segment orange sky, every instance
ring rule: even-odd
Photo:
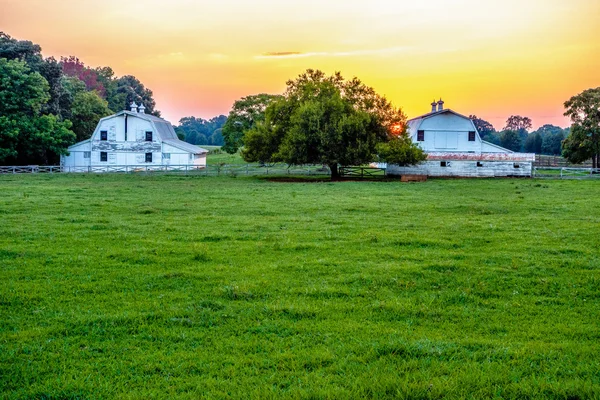
[[[311,67],[330,73],[340,70],[347,79],[356,76],[404,109],[409,117],[428,112],[432,99],[443,97],[447,107],[464,114],[475,114],[491,122],[499,130],[510,114],[530,116],[535,128],[547,122],[566,127],[570,123],[562,115],[564,101],[585,89],[600,85],[600,0],[426,0],[420,1],[384,0],[201,0],[0,0],[0,29],[16,38],[30,40],[41,45],[45,56],[75,55],[89,66],[111,66],[118,75],[133,74],[152,90],[163,116],[175,123],[182,117],[192,115],[205,118],[228,113],[234,100],[249,94],[283,92],[286,81]]]

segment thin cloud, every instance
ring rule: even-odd
[[[263,54],[262,56],[267,57],[283,57],[290,56],[301,55],[304,53],[292,51],[287,51],[285,52],[268,52]]]
[[[255,59],[282,59],[297,58],[320,57],[348,57],[370,55],[387,55],[405,52],[411,49],[410,47],[391,47],[389,48],[345,51],[325,52],[297,52],[293,51],[271,52],[264,53],[255,57]]]

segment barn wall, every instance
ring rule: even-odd
[[[481,167],[477,167],[477,161],[447,161],[446,167],[441,167],[441,161],[426,161],[419,165],[411,167],[402,167],[395,165],[388,165],[386,172],[389,175],[401,175],[412,174],[417,175],[440,176],[473,177],[498,177],[515,176],[530,177],[532,174],[532,162],[483,161]],[[515,164],[520,167],[515,169]]]
[[[488,145],[483,142],[471,120],[465,117],[449,112],[432,116],[416,122],[409,123],[410,129],[410,135],[413,142],[418,144],[422,149],[428,152],[442,151],[463,152],[486,152],[497,153],[510,151],[500,147]],[[417,134],[419,130],[424,130],[424,141],[417,142]],[[468,141],[468,131],[476,131],[475,141]]]
[[[174,165],[193,165],[193,154],[190,158],[190,153],[175,147],[165,143],[163,145],[163,153],[170,153],[170,160],[169,164]]]
[[[86,166],[90,165],[90,158],[85,158],[84,155],[85,152],[89,152],[91,147],[90,142],[82,142],[69,147],[69,156],[61,156],[61,165],[66,166]]]

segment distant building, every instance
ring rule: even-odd
[[[435,176],[478,177],[531,176],[535,154],[525,153],[517,153],[482,140],[472,120],[467,117],[449,109],[444,109],[444,101],[431,103],[432,108],[430,113],[408,120],[408,132],[413,142],[419,145],[427,154],[427,160],[417,166],[405,167],[394,165],[387,165],[387,175],[400,175],[409,174]]]
[[[207,150],[180,140],[177,136],[171,123],[161,118],[146,114],[144,106],[131,103],[131,111],[123,111],[101,119],[90,139],[80,142],[69,147],[69,156],[61,156],[61,163],[65,171],[78,171],[80,167],[121,166],[162,166],[169,165],[201,167],[206,167]]]

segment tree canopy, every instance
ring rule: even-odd
[[[35,164],[58,162],[58,155],[66,153],[66,148],[76,140],[87,139],[92,133],[99,119],[112,113],[127,109],[131,101],[144,104],[147,112],[159,116],[151,91],[133,76],[116,77],[110,67],[89,68],[75,56],[63,57],[58,61],[51,57],[43,59],[40,46],[29,41],[16,39],[0,31],[0,59],[2,63],[0,91],[4,97],[0,111],[0,163]]]
[[[527,132],[532,127],[532,123],[531,119],[527,117],[523,117],[519,115],[512,115],[507,119],[506,124],[504,130],[511,130],[519,132],[523,131]]]
[[[389,159],[399,163],[408,164],[422,161],[425,157],[421,150],[409,140],[397,140],[398,135],[406,135],[406,118],[400,109],[396,109],[384,98],[356,78],[346,81],[339,72],[329,77],[319,70],[310,70],[287,82],[287,89],[282,98],[272,101],[266,108],[264,121],[255,122],[254,127],[245,134],[242,155],[247,162],[284,162],[295,165],[308,164],[323,164],[329,166],[333,180],[339,176],[338,165],[359,165],[373,161],[377,158],[377,144],[388,143],[388,147],[382,148],[381,161]],[[401,146],[408,146],[406,153],[416,154],[415,160],[398,158]]]
[[[183,135],[183,140],[189,143],[197,145],[212,145],[219,146],[223,145],[223,141],[222,128],[228,118],[223,115],[219,115],[208,120],[191,116],[180,119],[179,124],[175,129],[177,133]]]
[[[522,146],[522,140],[518,132],[514,130],[505,130],[501,133],[500,140],[500,145],[503,147],[512,151],[519,152]]]
[[[580,163],[592,159],[593,168],[599,168],[600,164],[600,87],[593,89],[588,89],[577,95],[572,97],[567,101],[564,104],[566,110],[564,115],[569,117],[573,123],[571,127],[571,133],[563,143],[563,156],[573,163]]]
[[[255,123],[264,121],[266,108],[273,101],[281,99],[282,95],[272,95],[263,93],[261,94],[247,96],[235,101],[232,108],[223,127],[222,133],[224,142],[223,150],[231,154],[236,153],[240,147],[244,145],[243,138],[245,133],[254,127]]]
[[[75,135],[70,131],[71,123],[67,121],[61,121],[55,116],[51,114],[43,115],[42,110],[50,98],[48,83],[41,74],[30,70],[25,61],[0,59],[0,164],[15,164],[19,165],[55,162],[60,154],[65,154],[67,146],[75,142]]]

